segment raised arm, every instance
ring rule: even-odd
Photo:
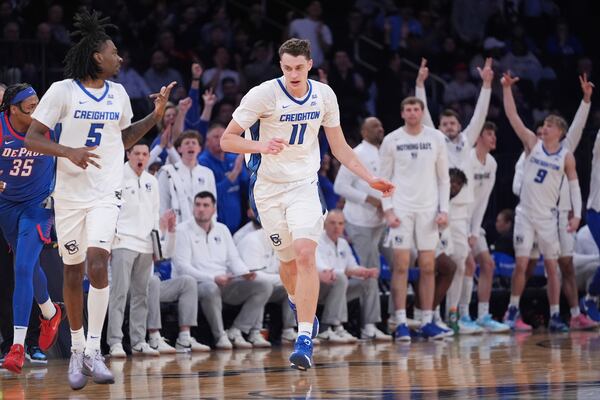
[[[428,77],[429,71],[427,65],[427,59],[422,58],[416,81],[415,96],[419,99],[424,102],[423,124],[430,127],[435,128],[432,118],[428,109],[427,101],[426,92],[424,84]]]
[[[345,140],[341,126],[332,127],[324,127],[325,132],[333,154],[338,160],[352,172],[365,181],[373,188],[382,192],[384,197],[388,197],[392,195],[394,189],[394,185],[386,179],[376,177],[372,175],[360,161],[356,154]]]
[[[533,132],[525,126],[518,114],[512,92],[512,85],[518,81],[519,77],[513,77],[508,73],[504,73],[501,79],[503,90],[503,102],[506,115],[512,127],[524,145],[526,154],[528,154],[534,146],[537,141],[537,138],[534,132]]]
[[[474,112],[469,124],[467,126],[463,131],[467,139],[469,147],[475,146],[474,145],[481,132],[487,116],[491,95],[491,87],[494,75],[492,67],[492,58],[488,57],[485,61],[483,68],[477,68],[483,83]]]
[[[154,103],[155,107],[154,111],[149,114],[144,118],[132,124],[128,127],[122,130],[122,139],[125,149],[129,149],[136,143],[157,123],[161,120],[164,114],[166,105],[172,89],[176,84],[176,82],[171,82],[167,87],[163,86],[159,93],[151,94],[150,97],[154,99]]]
[[[583,98],[580,104],[573,120],[565,137],[565,143],[567,147],[571,152],[575,152],[576,149],[581,139],[582,135],[589,113],[591,106],[591,98],[594,86],[593,83],[587,80],[587,74],[583,73],[579,78],[583,94]]]
[[[581,220],[582,202],[581,193],[578,180],[576,168],[576,163],[573,154],[569,152],[566,156],[565,161],[565,173],[568,179],[573,215],[569,220],[568,232],[576,232]]]

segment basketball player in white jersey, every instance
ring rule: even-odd
[[[334,156],[351,171],[388,196],[393,192],[394,187],[390,182],[375,177],[369,173],[346,142],[340,125],[337,99],[330,87],[319,82],[307,79],[312,65],[309,41],[292,38],[283,43],[279,50],[280,62],[284,77],[267,81],[251,89],[236,110],[221,140],[222,150],[239,153],[251,153],[248,165],[251,171],[251,201],[255,203],[256,212],[281,262],[280,275],[290,297],[290,306],[297,311],[298,327],[298,337],[290,361],[293,367],[304,371],[312,366],[312,340],[318,332],[315,315],[318,296],[319,282],[315,261],[316,246],[323,229],[323,212],[318,195],[317,174],[320,164],[318,137],[319,128],[323,126]],[[246,137],[240,137],[245,132]]]
[[[482,224],[483,219],[496,178],[497,164],[490,152],[496,149],[496,137],[497,125],[487,120],[477,140],[475,148],[470,151],[471,169],[472,174],[470,178],[473,191],[473,201],[470,206],[469,241],[471,249],[471,256],[476,260],[480,267],[478,286],[478,317],[476,321],[485,331],[497,333],[510,330],[509,326],[494,320],[489,312],[489,305],[493,280],[494,262],[490,254]],[[463,291],[460,301],[460,305],[468,314],[471,292]],[[473,279],[475,261],[471,260],[473,268],[466,267],[465,278]]]
[[[449,320],[449,325],[456,333],[469,334],[481,332],[481,328],[471,320],[467,309],[463,306],[459,318],[457,307],[462,296],[471,298],[473,283],[472,275],[465,277],[465,263],[470,250],[468,241],[469,233],[469,207],[473,200],[473,183],[468,183],[450,203],[449,225],[453,251],[451,256],[457,267],[452,283],[447,293],[446,304]],[[457,168],[463,171],[471,181],[470,158],[470,153],[483,127],[488,110],[491,96],[491,84],[493,79],[492,58],[486,58],[483,68],[478,68],[483,84],[470,124],[462,130],[457,113],[452,110],[444,110],[440,116],[439,130],[446,136],[445,141],[448,151],[449,167]],[[426,96],[424,83],[428,76],[427,60],[422,59],[416,82],[416,96],[426,104]],[[426,106],[423,120],[425,125],[435,127]]]
[[[411,249],[418,249],[419,281],[419,298],[422,311],[421,330],[423,336],[427,338],[442,338],[446,333],[433,322],[433,301],[435,280],[434,273],[435,252],[439,239],[439,228],[444,228],[448,221],[448,208],[450,192],[447,151],[443,134],[438,130],[423,125],[424,102],[415,97],[408,97],[401,102],[401,114],[406,124],[385,136],[380,149],[380,169],[382,177],[391,180],[397,188],[393,197],[381,199],[386,220],[390,227],[388,242],[394,249],[394,268],[392,276],[392,291],[395,310],[394,315],[398,324],[395,331],[396,340],[411,341],[406,318],[406,302],[408,275]]]
[[[574,233],[568,232],[568,216],[571,211],[571,205],[568,185],[562,185],[558,208],[559,212],[559,236],[561,252],[559,259],[563,290],[569,304],[571,317],[570,328],[576,330],[590,329],[595,327],[596,323],[586,315],[580,312],[577,285],[573,260],[575,237]],[[579,76],[583,97],[570,127],[561,143],[574,154],[581,139],[591,106],[591,98],[594,86],[592,82],[587,80],[587,74]],[[519,197],[522,183],[523,166],[526,153],[522,153],[515,167],[515,173],[513,181],[513,192]],[[532,274],[540,254],[535,248],[530,257],[527,273],[528,279]],[[541,125],[536,131],[539,138],[541,132]]]
[[[514,234],[514,244],[516,259],[516,265],[513,273],[510,303],[504,322],[516,330],[531,330],[521,319],[518,310],[520,297],[525,287],[527,266],[535,237],[537,237],[540,251],[544,258],[547,280],[547,289],[551,317],[549,327],[551,331],[568,332],[568,327],[559,317],[560,279],[558,273],[558,258],[560,254],[560,247],[558,227],[558,207],[561,189],[561,185],[569,185],[570,197],[573,207],[573,215],[568,222],[568,232],[575,232],[580,222],[582,201],[573,154],[563,146],[560,140],[567,130],[567,125],[563,118],[550,114],[544,121],[540,139],[524,125],[517,112],[512,93],[512,85],[519,80],[506,72],[502,79],[505,112],[511,125],[523,143],[526,155],[519,204],[516,210]],[[564,182],[565,174],[568,182]]]
[[[64,264],[64,297],[71,330],[72,351],[68,377],[72,389],[81,389],[87,382],[87,376],[91,376],[96,383],[114,383],[114,377],[103,361],[100,351],[100,340],[109,298],[107,266],[120,207],[124,149],[132,146],[157,122],[161,120],[170,91],[175,83],[161,89],[161,93],[155,95],[155,109],[150,115],[131,125],[132,112],[129,97],[121,85],[107,80],[118,72],[122,61],[112,40],[105,32],[107,19],[99,19],[99,14],[83,11],[75,16],[75,26],[82,37],[69,51],[65,59],[65,80],[53,83],[32,115],[33,121],[25,139],[26,146],[31,150],[57,157],[56,185],[53,194],[59,250]],[[86,342],[83,331],[83,295],[82,284],[86,261],[90,287],[88,297],[88,334]],[[52,127],[60,134],[57,144],[43,135]]]

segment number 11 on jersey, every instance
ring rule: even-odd
[[[290,139],[289,144],[294,145],[296,141],[296,138],[298,135],[298,140],[297,144],[303,144],[305,132],[307,128],[307,123],[302,123],[302,124],[293,124],[292,127],[293,127]],[[298,129],[299,125],[300,125],[300,130],[299,137],[298,134]]]

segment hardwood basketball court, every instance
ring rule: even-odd
[[[2,399],[124,399],[180,399],[213,398],[239,399],[254,398],[315,398],[338,399],[344,398],[429,399],[445,398],[510,399],[515,398],[600,399],[600,335],[596,332],[575,332],[567,334],[529,334],[466,336],[450,341],[374,344],[365,342],[355,345],[317,346],[314,357],[315,367],[306,373],[291,369],[287,360],[291,347],[276,347],[272,349],[221,351],[204,354],[162,356],[154,358],[132,358],[108,361],[110,368],[115,373],[116,383],[112,385],[97,385],[90,380],[84,389],[76,392],[69,388],[66,379],[68,360],[53,360],[41,368],[26,367],[19,377],[0,369]]]

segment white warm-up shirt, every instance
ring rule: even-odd
[[[437,210],[443,212],[448,212],[450,186],[449,179],[447,151],[445,141],[445,136],[437,130],[423,125],[422,131],[416,135],[410,135],[401,127],[386,135],[380,148],[380,165],[381,177],[392,181],[396,188],[392,197],[382,198],[383,210],[394,208],[402,212],[424,212]]]
[[[341,237],[337,239],[337,243],[334,243],[324,231],[318,241],[316,260],[317,268],[322,271],[323,270],[332,269],[338,272],[345,272],[347,268],[357,267],[358,265],[349,244],[345,239]]]
[[[172,258],[173,270],[173,277],[188,275],[199,281],[210,281],[219,275],[230,273],[236,276],[240,276],[249,272],[248,268],[241,258],[226,225],[214,221],[209,232],[204,231],[193,218],[182,223],[177,226],[177,237],[174,254]]]
[[[83,169],[64,157],[57,157],[56,183],[53,194],[54,199],[63,207],[74,208],[87,208],[98,200],[112,196],[116,202],[120,201],[122,185],[124,149],[122,131],[131,125],[132,111],[129,97],[122,85],[107,80],[101,89],[86,88],[78,80],[66,79],[52,84],[40,101],[31,117],[56,132],[59,144],[75,148],[97,146],[93,152],[101,158],[96,160],[102,168],[97,168],[91,165]]]
[[[282,285],[279,273],[279,267],[280,263],[264,230],[261,228],[245,235],[243,239],[237,243],[238,250],[241,257],[245,264],[251,269],[267,267],[265,269],[257,272],[257,276],[272,283],[274,285]]]
[[[381,198],[381,192],[371,188],[366,181],[360,178],[352,172],[346,166],[341,166],[334,183],[334,191],[346,200],[343,211],[346,222],[363,227],[376,227],[381,226],[384,222],[382,215],[378,215],[377,209],[370,204],[366,202],[367,196],[370,195],[376,198]],[[365,167],[373,176],[378,176],[380,163],[379,149],[375,146],[363,140],[359,145],[354,148],[354,152]]]
[[[485,212],[488,206],[489,198],[495,183],[497,167],[497,162],[490,154],[486,154],[485,162],[482,164],[477,157],[476,149],[472,149],[470,154],[471,162],[471,171],[472,175],[467,177],[473,190],[473,201],[470,205],[470,210],[469,214],[470,218],[470,235],[477,237],[480,235],[481,227]]]

